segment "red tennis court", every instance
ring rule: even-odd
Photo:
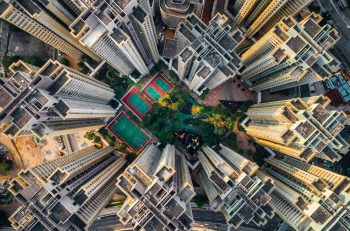
[[[163,76],[159,73],[153,77],[145,86],[142,90],[142,93],[146,95],[151,101],[156,101],[166,94],[170,93],[174,88],[174,86]]]

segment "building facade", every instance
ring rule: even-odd
[[[189,171],[185,157],[175,149],[175,146],[168,144],[161,150],[156,145],[151,145],[142,152],[138,157],[123,173],[118,179],[117,186],[127,195],[127,199],[117,214],[123,224],[129,224],[133,223],[133,230],[190,230],[193,220],[190,201],[195,195]]]
[[[349,123],[349,119],[345,112],[325,109],[331,102],[329,98],[321,95],[313,97],[300,99],[300,98],[256,104],[251,107],[246,114],[249,119],[245,126],[245,130],[249,136],[253,137],[257,143],[281,153],[308,162],[315,157],[321,158],[333,162],[338,161],[342,158],[342,154],[346,154],[349,149],[349,141],[342,137],[341,132]]]
[[[328,79],[333,73],[338,71],[340,67],[340,63],[328,50],[334,46],[340,37],[337,31],[329,25],[320,26],[321,16],[312,14],[299,22],[295,19],[291,17],[285,18],[277,24],[267,33],[242,54],[242,58],[245,68],[242,72],[242,80],[246,81],[251,85],[251,89],[255,91],[261,91],[265,90],[276,91],[324,80]]]
[[[97,61],[102,59],[89,48],[83,45],[75,38],[71,35],[68,27],[73,21],[76,16],[74,12],[68,6],[60,1],[54,0],[45,1],[45,3],[39,3],[33,0],[2,0],[0,3],[0,17],[5,20],[37,38],[71,57],[78,59],[84,54],[85,54]]]
[[[74,231],[87,230],[99,213],[106,205],[116,190],[115,184],[119,171],[127,161],[113,151],[114,147],[108,147],[98,150],[92,146],[45,163],[30,169],[22,171],[10,183],[9,191],[13,194],[15,199],[21,204],[20,206],[9,219],[14,230],[46,230],[50,231],[59,230],[69,230]]]
[[[142,75],[148,74],[151,67],[160,60],[157,45],[158,41],[149,1],[143,0],[127,0],[125,1],[114,1],[112,4],[107,1],[98,1],[91,7],[82,12],[80,16],[70,25],[72,35],[77,39],[85,46],[89,47],[113,67],[125,75],[131,75],[135,70]]]
[[[258,170],[257,174],[264,180],[273,180],[276,187],[270,195],[271,199],[270,205],[273,207],[277,215],[283,219],[287,224],[296,230],[350,230],[350,210],[348,205],[350,197],[350,182],[348,178],[333,172],[304,162],[294,158],[285,156],[283,159],[270,158],[266,160],[266,165],[262,171]]]
[[[220,150],[216,151],[205,145],[198,151],[198,157],[203,168],[200,172],[200,178],[212,208],[216,211],[221,211],[224,215],[228,224],[236,229],[242,224],[254,223],[258,226],[262,226],[266,224],[269,218],[274,217],[274,211],[270,204],[270,194],[274,188],[272,182],[264,182],[257,177],[255,173],[259,167],[254,163],[245,158],[234,151],[220,144]]]
[[[20,61],[11,65],[10,68],[12,74],[11,78],[0,80],[0,94],[1,98],[0,113],[0,122],[7,124],[3,134],[13,137],[24,135],[30,135],[34,134],[40,137],[47,135],[57,135],[71,133],[78,131],[96,129],[105,125],[104,119],[113,117],[116,111],[108,104],[114,97],[114,91],[105,84],[87,76],[61,64],[57,61],[50,60],[40,68],[39,68]]]
[[[246,33],[246,37],[251,37],[257,34],[263,35],[269,31],[273,27],[281,20],[285,17],[294,16],[307,6],[313,1],[311,0],[251,0],[247,1],[241,0],[236,0],[233,7],[236,14],[235,17],[235,24],[239,26],[243,26],[247,28]]]
[[[159,5],[160,9],[161,17],[164,23],[171,28],[176,28],[179,24],[181,22],[185,20],[190,14],[195,13],[202,10],[203,4],[203,0],[159,0]],[[198,15],[201,15],[201,12],[198,12]]]
[[[228,19],[225,15],[217,14],[210,22],[207,27],[196,15],[189,16],[186,21],[181,23],[176,31],[177,45],[177,49],[179,53],[177,57],[177,72],[181,81],[188,85],[189,89],[200,95],[207,89],[211,90],[223,83],[235,77],[238,71],[243,66],[239,57],[235,52],[235,49],[244,39],[240,30],[234,30],[227,24]]]

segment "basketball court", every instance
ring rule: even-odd
[[[126,143],[131,149],[137,152],[138,151],[142,149],[151,139],[147,134],[143,131],[134,123],[128,118],[124,112],[120,112],[117,116],[107,127],[108,130],[121,141]]]
[[[150,101],[145,97],[134,87],[133,87],[121,98],[122,102],[130,109],[141,119],[143,119],[147,112],[148,112],[152,109],[152,105]]]

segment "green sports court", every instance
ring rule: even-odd
[[[124,142],[131,148],[135,151],[138,151],[150,141],[150,137],[144,132],[134,123],[122,112],[109,124],[108,129],[109,131],[119,139]]]
[[[173,90],[174,86],[164,77],[159,73],[153,77],[145,86],[142,90],[142,94],[143,93],[152,101],[157,101],[163,96],[166,94],[170,93]]]
[[[156,101],[160,99],[161,97],[161,96],[158,92],[153,86],[149,86],[145,91],[146,91],[146,93],[152,97],[152,99],[156,100]]]
[[[136,88],[132,88],[129,92],[124,95],[122,99],[123,103],[135,113],[139,118],[143,119],[146,113],[150,111],[152,109],[152,105],[151,102],[142,95]]]

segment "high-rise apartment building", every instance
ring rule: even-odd
[[[158,41],[149,1],[143,0],[127,0],[123,1],[98,1],[94,6],[89,8],[82,13],[70,26],[72,35],[76,38],[85,46],[89,47],[113,67],[122,73],[128,75],[136,70],[142,75],[148,74],[153,64],[158,62],[160,57],[158,52],[157,43]]]
[[[280,159],[270,158],[266,160],[266,166],[263,170],[256,173],[260,178],[268,181],[273,180],[276,187],[270,195],[271,199],[270,204],[274,209],[277,215],[283,219],[286,223],[296,230],[304,230],[308,231],[317,230],[350,230],[350,212],[348,204],[350,199],[350,180],[346,177],[325,169],[309,164],[297,159],[285,156],[284,159]]]
[[[65,4],[77,15],[81,14],[82,12],[90,7],[92,7],[97,0],[55,0],[57,1],[61,1]]]
[[[235,13],[235,23],[239,26],[243,26],[247,28],[246,35],[247,37],[251,37],[258,33],[261,35],[265,34],[281,20],[285,17],[290,16],[294,16],[298,13],[304,8],[312,2],[312,0],[238,0],[234,2],[233,10]]]
[[[100,128],[105,124],[104,119],[115,116],[115,110],[108,104],[114,97],[114,91],[105,84],[87,76],[61,64],[57,61],[50,60],[40,68],[28,64],[21,61],[11,64],[10,69],[13,73],[10,78],[0,80],[0,122],[7,124],[4,134],[12,137],[24,135],[34,134],[40,137],[47,135],[56,135],[83,130]]]
[[[245,158],[234,151],[220,144],[220,150],[216,151],[205,145],[198,151],[198,157],[203,168],[200,173],[200,178],[209,200],[211,207],[216,211],[221,211],[224,215],[228,224],[236,229],[242,224],[254,223],[258,226],[266,225],[268,218],[274,217],[274,209],[269,205],[271,199],[269,195],[274,188],[272,182],[264,182],[257,177],[255,173],[259,167],[254,163]]]
[[[196,15],[190,15],[185,22],[180,23],[176,32],[178,56],[177,57],[177,72],[181,81],[188,85],[189,89],[200,95],[207,89],[211,90],[230,79],[236,76],[237,70],[243,66],[239,57],[235,52],[235,48],[242,42],[244,38],[240,30],[233,30],[227,23],[228,18],[224,15],[218,13],[210,22],[208,26],[203,23]]]
[[[127,196],[127,199],[118,213],[120,220],[123,224],[134,223],[133,230],[189,230],[193,221],[191,207],[189,202],[195,195],[189,171],[185,157],[175,149],[175,146],[168,144],[161,150],[156,145],[151,145],[142,152],[138,157],[119,177],[117,185]]]
[[[268,90],[272,91],[276,91],[324,80],[332,76],[332,73],[337,72],[340,66],[340,62],[328,51],[338,41],[340,37],[337,31],[328,24],[321,26],[320,22],[322,19],[320,15],[312,14],[299,22],[295,19],[291,17],[284,18],[245,52],[242,55],[242,61],[245,67],[241,75],[243,80],[248,81],[252,89],[256,91]]]
[[[0,0],[0,17],[30,34],[53,47],[70,56],[79,59],[83,53],[98,61],[100,60],[100,57],[94,53],[91,49],[83,45],[75,38],[71,35],[68,27],[76,17],[76,14],[67,5],[60,1],[54,0],[49,0],[42,2],[31,0]]]
[[[245,130],[249,136],[253,137],[259,144],[272,149],[278,152],[309,162],[312,158],[317,157],[328,160],[333,162],[338,161],[342,158],[341,154],[347,153],[349,149],[349,141],[342,138],[340,133],[349,123],[349,119],[345,113],[341,111],[334,111],[325,109],[331,102],[329,98],[321,95],[313,97],[300,99],[300,98],[256,104],[249,109],[246,114],[250,120],[246,124]]]
[[[202,10],[203,0],[159,0],[159,5],[162,19],[165,24],[171,28],[176,28],[179,24],[179,23],[183,21],[191,14]],[[198,15],[202,14],[199,12]]]
[[[115,184],[119,171],[127,161],[116,153],[115,154],[113,146],[97,150],[94,146],[69,154],[52,161],[47,162],[30,169],[22,171],[10,183],[9,191],[13,194],[15,199],[21,204],[20,206],[9,219],[13,228],[17,230],[46,230],[50,231],[63,230],[70,230],[74,231],[87,230],[102,209],[106,206],[116,189]]]

